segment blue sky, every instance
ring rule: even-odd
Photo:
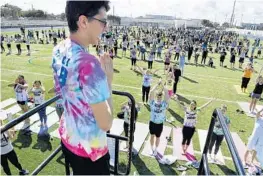
[[[131,16],[135,17],[138,16],[142,16],[146,14],[170,15],[182,18],[197,18],[204,19],[204,18],[221,23],[225,21],[229,21],[231,14],[234,0],[111,0],[111,7],[115,6],[115,14],[121,16]],[[240,23],[242,17],[242,22],[248,22],[263,23],[263,0],[237,0],[236,7],[236,16],[237,23]],[[50,13],[58,14],[64,11],[65,7],[66,0],[2,0],[0,3],[1,5],[5,3],[15,4],[23,9],[27,9],[31,8],[31,3],[37,9],[41,9]],[[112,7],[109,13],[112,14],[113,12]]]

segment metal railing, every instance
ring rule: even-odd
[[[125,96],[130,99],[131,104],[131,115],[130,122],[129,133],[128,137],[120,136],[107,133],[107,137],[114,138],[115,140],[115,158],[114,165],[113,169],[110,170],[111,174],[120,175],[129,175],[131,166],[132,153],[133,143],[133,139],[134,135],[133,134],[134,130],[135,118],[135,100],[133,96],[129,93],[117,91],[112,90],[114,91],[111,92],[115,95]],[[43,108],[46,107],[54,102],[60,98],[59,94],[40,105],[30,110],[19,117],[9,122],[5,125],[1,127],[1,133],[5,132],[16,125],[33,115]],[[129,142],[128,151],[128,161],[127,165],[126,170],[124,173],[119,171],[118,167],[119,163],[119,144],[120,140]],[[45,159],[31,174],[32,175],[36,175],[44,169],[48,164],[61,150],[61,146],[59,146],[56,150],[52,152],[52,154]],[[70,175],[70,171],[69,166],[67,162],[65,162],[65,171],[66,175]]]
[[[212,116],[208,132],[206,141],[204,147],[200,164],[198,172],[198,175],[210,175],[210,171],[207,160],[207,155],[208,149],[210,142],[215,124],[215,121],[218,117],[218,120],[222,128],[226,141],[227,145],[229,149],[238,175],[246,175],[245,171],[243,167],[242,162],[240,158],[235,145],[233,141],[232,137],[228,128],[225,121],[225,118],[224,118],[220,109],[215,109],[212,115]]]

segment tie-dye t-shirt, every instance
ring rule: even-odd
[[[61,93],[62,99],[62,104],[64,108],[64,112],[60,121],[59,131],[63,144],[73,153],[79,156],[89,158],[94,162],[103,156],[108,152],[107,144],[106,133],[98,127],[91,108],[90,105],[99,103],[105,101],[110,97],[110,93],[106,76],[98,60],[94,56],[89,54],[82,46],[69,39],[67,39],[55,47],[53,51],[53,59],[52,66],[54,74],[56,92]]]

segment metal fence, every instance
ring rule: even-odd
[[[218,119],[223,130],[224,135],[227,143],[228,148],[230,151],[232,159],[234,163],[237,174],[238,175],[246,175],[245,171],[243,167],[242,162],[239,156],[235,145],[233,141],[232,137],[228,128],[225,121],[225,118],[224,118],[220,109],[215,109],[212,115],[212,116],[208,132],[202,155],[202,160],[201,158],[200,166],[198,171],[198,175],[210,175],[210,170],[208,165],[207,154],[210,141],[212,137],[213,130],[215,125],[215,120]]]
[[[111,92],[116,95],[123,96],[129,98],[132,104],[131,107],[131,112],[130,125],[129,130],[128,137],[119,136],[108,133],[107,136],[108,137],[115,139],[115,158],[114,165],[113,169],[110,170],[111,174],[120,175],[129,175],[131,166],[132,153],[134,132],[135,116],[135,101],[134,97],[130,94],[125,92],[115,91]],[[60,98],[60,96],[58,95],[48,100],[39,106],[36,107],[30,110],[19,117],[15,119],[14,119],[5,125],[1,127],[1,133],[5,132],[16,125],[33,115],[43,108],[46,107],[54,102]],[[120,141],[128,141],[129,145],[128,148],[128,152],[127,156],[128,160],[127,166],[125,172],[120,172],[118,167],[119,163],[119,145]],[[61,150],[61,146],[60,146],[55,150],[54,150],[52,154],[43,161],[31,174],[32,175],[36,175],[44,169],[48,164]],[[67,162],[65,162],[65,173],[66,175],[70,175],[70,171],[69,166]]]

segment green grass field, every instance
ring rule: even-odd
[[[182,78],[178,86],[178,93],[183,95],[185,100],[196,100],[199,107],[214,97],[218,99],[207,107],[203,112],[199,114],[197,128],[207,130],[210,122],[211,115],[214,109],[218,107],[222,104],[228,105],[228,114],[231,120],[231,125],[230,130],[237,133],[245,144],[253,128],[254,123],[254,119],[236,113],[236,109],[240,108],[236,101],[242,101],[247,102],[251,99],[246,95],[238,95],[233,85],[241,85],[242,70],[232,70],[219,67],[219,54],[212,54],[216,59],[214,60],[216,68],[212,68],[199,66],[186,65],[184,74],[185,78]],[[21,56],[16,55],[15,45],[13,43],[13,54],[6,57],[5,53],[1,55],[1,101],[15,96],[13,89],[6,86],[15,80],[18,74],[23,74],[31,87],[34,80],[41,80],[47,90],[53,87],[53,82],[51,64],[52,44],[46,45],[31,44],[32,52],[31,56],[26,56],[26,45],[22,45],[23,52]],[[31,172],[55,149],[58,147],[60,141],[56,139],[46,142],[38,140],[36,133],[29,137],[18,133],[13,143],[21,164]],[[126,58],[114,58],[114,67],[116,70],[114,74],[113,89],[131,93],[135,98],[137,102],[141,102],[141,90],[142,76],[131,70],[130,69],[130,60]],[[172,175],[182,173],[175,169],[177,165],[167,166],[159,164],[156,160],[140,155],[133,158],[131,170],[132,175],[135,171],[141,175]],[[65,174],[64,163],[59,154],[47,167],[42,170],[40,174],[51,175],[58,175]],[[232,160],[225,160],[226,166],[209,165],[212,173],[222,175],[231,174],[235,174],[235,169]],[[182,127],[182,120],[184,117],[184,112],[177,106],[175,102],[171,101],[170,107],[176,114],[175,126]],[[148,123],[150,117],[148,109],[144,107],[138,117],[138,122]],[[113,96],[115,114],[120,111],[120,105],[127,99],[117,96]],[[195,154],[198,159],[201,155],[197,153],[201,151],[198,136],[196,132],[193,139],[194,150],[198,152]],[[163,77],[163,63],[154,62],[153,69],[161,69],[157,74]],[[221,148],[224,156],[231,157],[225,142],[224,141]],[[120,152],[120,158],[122,167],[127,160],[126,154]],[[256,74],[254,74],[248,88],[249,92],[253,90]],[[188,169],[186,175],[195,175],[198,171],[194,169]],[[258,59],[255,68],[259,72],[262,61]],[[139,60],[138,65],[145,68],[147,67],[147,63]],[[52,98],[55,94],[46,94],[46,99]],[[166,148],[166,154],[172,154],[172,149]],[[18,173],[10,163],[13,175]],[[225,64],[229,66],[229,52]],[[90,51],[95,54],[95,48],[90,47]],[[168,117],[172,116],[171,112],[167,112]],[[122,51],[118,50],[120,57]],[[160,78],[154,78],[155,82]],[[129,56],[129,50],[126,55]],[[179,161],[180,164],[185,163]]]

